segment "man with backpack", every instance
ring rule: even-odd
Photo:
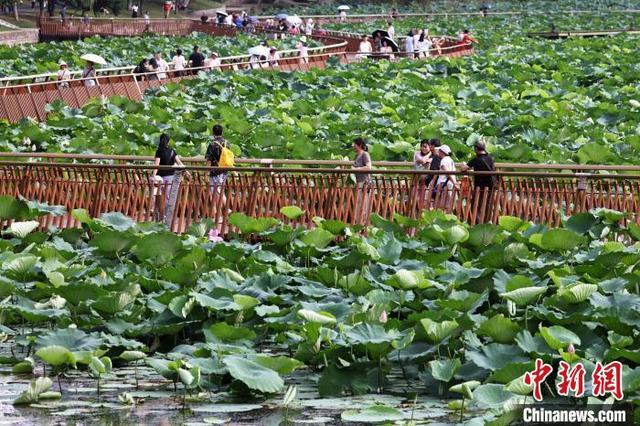
[[[217,124],[212,127],[213,138],[206,151],[205,158],[212,167],[234,167],[234,156],[223,136],[223,127],[219,124]],[[218,170],[212,170],[210,173],[210,183],[212,188],[217,188],[219,192],[221,186],[224,185],[227,178],[227,172]]]
[[[497,186],[497,175],[485,174],[487,175],[474,175],[474,198],[478,195],[478,221],[487,221],[490,219],[491,207],[493,201],[492,192],[494,187]],[[495,166],[494,161],[490,155],[486,152],[486,143],[482,137],[475,142],[474,147],[476,156],[465,165],[461,166],[463,171],[471,169],[475,171],[488,172],[495,171]],[[484,216],[482,213],[482,205],[485,205],[484,210]]]

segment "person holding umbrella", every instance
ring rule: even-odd
[[[97,83],[95,79],[96,75],[95,64],[106,65],[106,61],[101,56],[93,54],[86,54],[80,57],[86,61],[86,65],[81,75],[81,78],[84,79],[84,85],[87,87],[91,87],[96,85]]]
[[[343,23],[346,22],[347,18],[347,12],[350,8],[350,7],[346,5],[342,5],[338,7],[339,15],[339,21]]]

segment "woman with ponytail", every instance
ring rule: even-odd
[[[184,166],[179,157],[174,149],[170,147],[170,136],[164,132],[160,137],[157,149],[155,155],[155,166],[173,166],[175,165]],[[170,198],[171,190],[174,180],[174,170],[165,168],[161,169],[153,169],[152,178],[153,180],[161,183],[165,191],[165,201],[166,207],[163,213],[163,219],[167,211],[172,211],[173,202]]]
[[[367,224],[369,215],[369,193],[371,181],[370,173],[356,173],[356,180],[357,184],[355,222],[365,225]],[[360,137],[353,140],[353,148],[356,154],[352,169],[357,170],[371,170],[372,166],[371,159],[369,154],[366,140]]]

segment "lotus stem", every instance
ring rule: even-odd
[[[460,423],[464,422],[463,421],[464,416],[465,400],[464,395],[463,393],[462,399],[462,403],[460,413]]]

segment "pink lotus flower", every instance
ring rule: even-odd
[[[209,231],[208,236],[210,242],[222,242],[223,240],[223,238],[219,236],[219,230],[218,230],[214,228]]]
[[[572,355],[575,354],[575,348],[573,344],[569,344],[568,349],[567,347],[567,352]]]
[[[379,318],[379,322],[384,324],[385,323],[387,322],[388,318],[386,310],[383,310],[380,315]]]

